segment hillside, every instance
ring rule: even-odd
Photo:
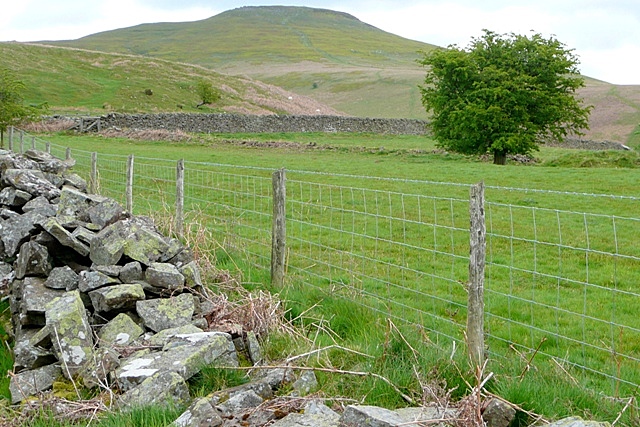
[[[52,113],[93,114],[103,114],[111,111],[148,113],[174,111],[200,111],[251,114],[324,114],[335,115],[340,113],[310,98],[300,96],[277,87],[245,77],[239,77],[222,74],[200,66],[190,65],[141,56],[105,53],[71,48],[15,43],[0,43],[0,56],[3,60],[2,66],[14,71],[27,86],[26,102],[36,104],[47,103]],[[198,110],[194,107],[200,102],[194,87],[199,79],[206,79],[221,91],[221,99],[209,108]]]

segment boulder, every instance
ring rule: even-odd
[[[579,417],[569,417],[546,425],[544,426],[549,427],[610,427],[610,423],[606,422],[590,421],[586,421]]]
[[[39,171],[24,169],[6,169],[2,175],[2,184],[5,186],[11,186],[19,190],[25,191],[35,197],[40,196],[45,196],[49,201],[61,195],[61,193],[59,189],[44,177],[43,173]]]
[[[82,292],[87,293],[100,288],[111,285],[120,284],[119,280],[115,278],[103,273],[99,271],[85,271],[80,272],[79,276],[78,285],[78,289]]]
[[[196,400],[169,426],[172,427],[199,427],[203,426],[218,427],[223,425],[223,420],[216,409],[214,409],[208,398],[201,398]]]
[[[47,287],[53,289],[60,289],[70,291],[78,288],[79,276],[70,267],[66,265],[62,267],[56,267],[51,270],[44,284]]]
[[[124,254],[133,260],[148,266],[152,263],[159,261],[163,253],[170,247],[164,237],[154,230],[141,225],[138,223],[131,223],[130,228],[130,233],[127,237],[124,247]]]
[[[133,309],[137,303],[145,299],[145,294],[141,284],[120,284],[99,288],[88,293],[93,307],[98,313],[105,313],[113,311],[123,311]]]
[[[89,256],[89,247],[74,236],[61,225],[55,217],[50,217],[41,223],[42,227],[50,234],[61,244],[72,249],[83,257]]]
[[[38,231],[38,224],[42,222],[45,218],[43,215],[36,211],[31,211],[22,215],[12,216],[0,223],[0,238],[4,244],[5,251],[6,255],[10,257],[15,255],[18,251],[21,245],[29,239],[34,234]]]
[[[494,398],[488,402],[482,414],[482,418],[488,427],[508,427],[516,416],[516,411],[513,406],[499,399]]]
[[[109,225],[93,236],[90,245],[90,258],[93,263],[100,265],[112,265],[117,264],[124,253],[126,243],[130,232],[129,227],[126,221],[122,220]]]
[[[12,403],[16,404],[30,396],[43,391],[50,389],[55,381],[61,376],[62,372],[60,366],[56,365],[48,365],[32,370],[22,372],[11,377],[10,384],[10,390]]]
[[[125,346],[129,345],[144,334],[144,329],[132,320],[130,316],[124,313],[121,313],[102,327],[98,333],[100,347],[101,346]]]
[[[152,262],[145,271],[145,279],[150,285],[164,289],[175,290],[182,288],[185,283],[185,276],[181,273],[178,270],[173,264]]]
[[[17,279],[22,279],[26,276],[47,276],[53,268],[52,259],[49,255],[47,248],[34,241],[28,241],[22,245],[15,263],[15,275]]]
[[[181,376],[174,372],[160,371],[147,378],[138,386],[128,391],[119,398],[118,405],[121,408],[137,408],[145,406],[151,406],[184,405],[190,401],[189,390],[185,381]]]

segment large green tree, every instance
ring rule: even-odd
[[[7,130],[9,126],[17,125],[26,120],[34,119],[38,112],[35,107],[25,105],[23,95],[26,87],[22,81],[18,80],[14,74],[10,70],[0,67],[0,146],[4,146],[4,134]]]
[[[439,145],[449,150],[466,154],[493,154],[495,164],[505,164],[507,154],[529,154],[548,138],[563,141],[569,133],[579,135],[588,127],[589,108],[576,95],[577,90],[585,84],[578,70],[578,58],[566,46],[554,38],[545,38],[536,33],[529,37],[515,34],[497,34],[486,29],[483,36],[473,39],[466,49],[451,46],[426,53],[418,62],[427,68],[424,85],[420,86],[423,106],[433,113],[430,124],[432,132]]]

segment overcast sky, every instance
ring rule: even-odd
[[[0,12],[0,41],[33,41],[74,39],[98,32],[152,22],[176,22],[202,20],[230,9],[245,6],[272,5],[288,5],[324,8],[350,13],[362,21],[389,32],[408,38],[442,46],[453,44],[464,47],[485,28],[498,33],[530,34],[532,30],[546,37],[555,36],[568,47],[574,49],[581,62],[580,69],[584,75],[617,84],[640,84],[640,0],[377,0],[323,0],[294,2],[283,0],[264,1],[256,0],[250,2],[219,0],[4,0]]]

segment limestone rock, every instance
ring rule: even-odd
[[[136,308],[137,314],[141,317],[148,328],[156,332],[189,324],[191,321],[195,308],[192,294],[181,294],[176,297],[164,298],[141,301],[136,304]]]
[[[186,286],[191,288],[198,289],[202,287],[203,285],[199,269],[195,261],[192,261],[179,268],[179,272],[184,276]]]
[[[68,291],[77,289],[78,285],[79,277],[69,266],[64,266],[62,267],[57,267],[52,269],[49,275],[44,283],[45,286],[52,289],[63,289]]]
[[[130,233],[127,237],[124,248],[124,254],[133,260],[138,261],[147,266],[154,262],[157,262],[168,248],[168,244],[165,240],[164,237],[152,229],[142,226],[137,223],[131,223],[130,228]]]
[[[65,171],[73,165],[76,161],[63,161],[44,151],[30,149],[24,152],[25,157],[36,162],[40,170],[44,172],[48,172],[56,174],[60,174]]]
[[[0,193],[0,204],[13,207],[19,207],[25,205],[33,196],[25,191],[19,190],[13,187],[4,187]]]
[[[100,288],[107,286],[118,284],[120,283],[118,279],[112,277],[99,271],[83,271],[79,273],[78,289],[82,292],[87,293]]]
[[[60,194],[60,190],[44,177],[43,172],[24,169],[6,169],[2,175],[2,183],[6,186],[10,185],[19,190],[25,191],[35,197],[40,196],[45,196],[49,201],[61,195]]]
[[[31,276],[47,276],[52,269],[53,269],[52,260],[46,248],[38,243],[30,240],[22,245],[15,264],[15,274],[17,279],[21,279],[28,275]]]
[[[50,328],[52,335],[53,348],[63,367],[63,374],[70,379],[86,363],[93,358],[93,338],[92,331],[87,318],[85,309],[78,290],[68,292],[50,302],[46,308],[46,325]]]
[[[318,427],[336,427],[343,426],[338,421],[331,417],[321,414],[309,414],[291,413],[281,419],[276,421],[269,426],[273,427],[311,427],[309,426]]]
[[[127,211],[118,203],[112,199],[106,199],[95,204],[87,209],[87,213],[89,217],[90,222],[97,225],[101,228],[105,227],[128,217]]]
[[[32,234],[36,234],[38,230],[38,224],[46,218],[37,211],[33,211],[17,216],[13,216],[0,223],[0,238],[4,244],[6,255],[10,257],[16,254],[21,245],[28,240]]]
[[[106,197],[88,194],[70,186],[63,186],[59,194],[60,198],[58,205],[58,216],[69,216],[88,223],[90,220],[87,210],[91,207],[106,200]]]
[[[186,411],[169,426],[172,427],[200,427],[204,426],[217,427],[223,425],[223,420],[218,413],[212,406],[208,398],[201,398],[194,401]]]
[[[127,346],[144,334],[144,329],[134,322],[128,314],[121,313],[101,328],[98,334],[101,346],[110,346],[114,345],[121,346]]]
[[[93,263],[100,265],[116,265],[124,253],[125,246],[129,235],[129,225],[124,221],[118,221],[106,227],[99,232],[92,238],[90,246],[90,258]]]
[[[45,323],[45,313],[47,309],[47,304],[57,297],[64,295],[64,291],[50,289],[44,286],[45,279],[34,277],[25,277],[21,284],[14,287],[14,290],[21,291],[21,313],[25,316],[22,321],[22,325],[34,325],[43,326]]]
[[[231,396],[229,399],[215,407],[222,412],[223,416],[227,417],[241,412],[244,410],[257,407],[265,400],[254,391],[250,389]]]
[[[203,332],[203,330],[191,324],[185,324],[185,325],[173,328],[164,329],[155,334],[148,339],[147,342],[150,346],[163,347],[170,341],[173,336],[180,335],[198,333]]]
[[[120,311],[134,308],[137,302],[144,300],[145,296],[144,290],[140,284],[122,284],[103,287],[89,292],[89,297],[94,308],[97,312],[102,313],[119,310]]]
[[[315,373],[312,371],[303,371],[300,375],[298,379],[292,384],[293,391],[293,395],[297,397],[302,397],[307,395],[314,391],[318,388],[318,382]]]
[[[173,265],[168,263],[160,263],[152,262],[145,272],[145,278],[147,282],[153,286],[172,290],[179,289],[183,287],[185,283],[185,276],[179,272],[177,268]]]
[[[51,204],[47,198],[43,196],[39,196],[28,201],[22,207],[22,212],[28,212],[36,210],[41,214],[46,217],[56,216],[57,210],[57,205]]]
[[[119,275],[120,280],[124,283],[133,283],[137,281],[142,280],[144,277],[141,264],[137,261],[133,261],[126,264],[121,268]]]
[[[27,397],[46,390],[50,389],[57,378],[61,376],[61,369],[59,365],[48,365],[37,369],[23,372],[13,376],[10,381],[10,388],[12,403],[14,404],[18,403]]]
[[[119,406],[123,408],[133,408],[154,405],[183,405],[189,401],[189,391],[184,379],[176,373],[172,372],[159,372],[144,380],[140,385],[128,391],[119,398]]]
[[[55,217],[50,217],[41,223],[43,228],[57,240],[61,244],[72,249],[84,257],[89,256],[89,247],[74,236],[59,223]]]
[[[115,370],[119,365],[119,353],[113,349],[108,347],[100,347],[94,351],[94,357],[85,364],[81,369],[78,374],[82,380],[83,385],[88,388],[103,387],[108,386],[109,382],[108,379],[109,373]]]

